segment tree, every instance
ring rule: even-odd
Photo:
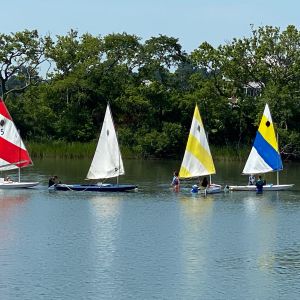
[[[50,37],[40,38],[36,30],[31,31],[25,30],[14,34],[0,34],[0,79],[1,91],[3,99],[6,99],[9,93],[16,92],[20,93],[25,91],[30,85],[40,82],[42,80],[39,76],[39,69],[46,60],[44,55],[45,49],[50,43]],[[18,84],[13,86],[8,86],[9,80],[14,80],[18,81]]]

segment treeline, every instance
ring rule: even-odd
[[[185,147],[195,104],[198,103],[204,124],[209,137],[210,144],[219,147],[228,147],[237,151],[250,144],[254,138],[265,103],[269,104],[279,137],[281,151],[284,157],[293,159],[300,158],[300,33],[295,26],[289,26],[283,31],[276,27],[267,26],[252,29],[251,36],[233,40],[216,48],[205,42],[189,54],[184,51],[176,38],[161,35],[142,42],[140,37],[123,33],[104,36],[94,36],[87,33],[80,36],[77,31],[71,30],[68,34],[54,37],[48,36],[40,36],[37,31],[25,31],[9,34],[0,34],[0,84],[2,95],[16,123],[25,139],[39,143],[63,141],[68,142],[88,142],[98,138],[107,102],[110,103],[120,143],[125,148],[142,157],[181,157]]]

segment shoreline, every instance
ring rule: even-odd
[[[76,159],[91,158],[93,157],[97,142],[93,141],[93,142],[84,143],[78,142],[65,142],[61,141],[53,142],[40,142],[42,143],[26,141],[27,148],[32,158],[61,158]],[[251,149],[250,146],[240,146],[239,152],[235,147],[227,146],[215,146],[211,145],[211,152],[214,160],[217,161],[223,160],[230,161],[245,161],[247,158]],[[128,159],[142,159],[155,160],[170,159],[181,160],[183,156],[183,151],[182,155],[174,156],[169,156],[159,157],[151,156],[145,157],[140,154],[135,152],[127,147],[120,146],[121,148],[122,157]]]

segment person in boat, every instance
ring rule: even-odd
[[[201,187],[203,188],[207,188],[209,185],[207,178],[208,177],[204,177],[201,183]]]
[[[61,180],[60,182],[57,175],[56,175],[54,176],[53,176],[49,179],[48,186],[49,187],[54,185],[57,184],[61,183]]]
[[[257,180],[255,185],[256,185],[257,192],[260,192],[260,194],[263,190],[264,181],[263,181],[261,176],[259,176],[258,180]]]
[[[48,187],[50,187],[54,185],[55,184],[54,177],[53,175],[51,178],[50,176],[48,183]]]
[[[174,171],[173,177],[171,185],[173,186],[173,190],[177,192],[179,191],[180,187],[180,183],[178,175],[179,175],[178,171]]]
[[[5,181],[11,183],[12,181],[13,180],[9,177],[11,176],[6,176],[4,180]]]
[[[255,185],[255,180],[256,180],[255,176],[251,174],[248,179],[248,185]]]
[[[55,184],[61,184],[61,181],[59,180],[57,174],[56,176],[55,174],[54,179]]]

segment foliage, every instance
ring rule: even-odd
[[[0,34],[0,78],[3,95],[15,122],[21,130],[23,136],[33,142],[90,143],[98,138],[104,115],[106,104],[110,103],[121,146],[128,151],[142,157],[182,157],[190,126],[195,105],[198,104],[211,147],[234,157],[244,158],[245,149],[249,149],[254,137],[265,103],[269,104],[275,124],[279,134],[280,149],[284,157],[297,160],[300,156],[300,132],[298,124],[300,109],[300,33],[295,26],[290,25],[283,31],[276,27],[268,26],[251,29],[251,36],[233,40],[216,48],[205,42],[189,54],[185,53],[176,38],[163,35],[152,37],[142,42],[141,38],[125,33],[116,33],[103,36],[93,36],[87,32],[81,36],[74,30],[53,39],[49,36],[40,37],[36,31],[25,31],[8,35]],[[47,61],[51,66],[44,76],[39,73],[39,67]]]
[[[25,30],[22,32],[17,32],[14,34],[0,34],[0,82],[2,97],[5,100],[9,93],[16,92],[20,93],[25,91],[30,86],[41,81],[39,74],[39,69],[46,60],[45,53],[47,47],[51,44],[51,40],[48,36],[41,38],[36,30],[28,31],[30,30]]]

